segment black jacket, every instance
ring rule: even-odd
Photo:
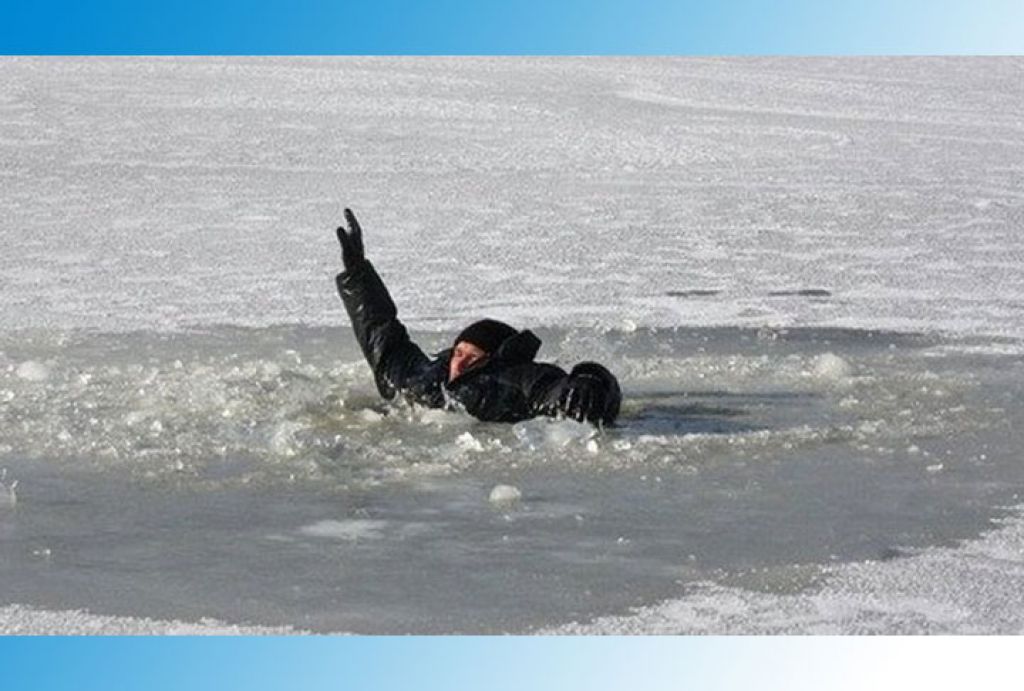
[[[565,395],[580,370],[598,382],[605,402],[603,412],[592,420],[610,424],[617,415],[621,396],[617,381],[606,369],[594,363],[582,363],[570,373],[552,364],[533,362],[541,343],[532,332],[525,330],[507,339],[480,365],[464,372],[452,382],[447,382],[451,348],[430,358],[410,339],[406,329],[397,318],[397,310],[385,286],[370,262],[364,260],[353,269],[339,274],[336,279],[337,288],[350,318],[358,342],[372,369],[378,390],[384,398],[391,399],[400,394],[412,402],[434,408],[455,404],[482,421],[514,422],[541,415],[556,416],[563,411]]]

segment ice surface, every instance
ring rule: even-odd
[[[522,497],[522,493],[517,487],[509,485],[500,484],[493,487],[489,495],[489,500],[492,504],[499,505],[509,505],[518,502]]]
[[[0,304],[6,328],[79,326],[109,330],[174,329],[196,324],[345,323],[329,280],[340,264],[333,230],[343,205],[354,206],[364,224],[368,249],[410,323],[420,328],[455,328],[486,313],[527,325],[816,325],[1024,335],[1022,248],[1024,153],[1019,58],[838,59],[424,58],[4,58],[0,139],[4,256],[0,264]]]
[[[1021,59],[273,58],[1,58],[0,85],[0,467],[11,467],[0,501],[3,601],[0,629],[6,632],[257,632],[220,621],[274,625],[269,631],[658,631],[1021,632],[1019,521],[1020,448],[1024,297],[1024,98]],[[487,315],[542,329],[542,357],[566,365],[585,358],[612,363],[626,390],[622,426],[601,432],[566,420],[485,426],[462,414],[381,404],[331,285],[340,263],[332,230],[345,204],[357,209],[368,249],[418,340],[437,350],[467,321]],[[488,492],[506,484],[531,497],[514,512],[493,511]]]
[[[852,373],[850,365],[842,358],[832,353],[823,353],[815,358],[813,365],[813,375],[822,379],[828,380],[837,385],[841,385],[847,382]]]
[[[362,539],[372,539],[380,535],[381,531],[387,524],[386,522],[366,519],[345,521],[329,520],[319,521],[313,524],[299,528],[302,534],[311,536],[354,541]]]
[[[999,522],[1003,524],[980,539],[954,548],[932,548],[891,561],[868,561],[832,567],[814,577],[819,581],[798,594],[786,594],[777,582],[809,580],[806,573],[766,570],[750,580],[761,580],[752,587],[732,587],[711,583],[694,584],[685,597],[638,610],[628,616],[604,618],[587,624],[574,624],[543,631],[547,633],[607,634],[1024,634],[1024,522],[1019,516]]]
[[[31,360],[20,364],[14,371],[15,375],[20,378],[28,381],[37,382],[46,380],[49,375],[49,370],[44,364]]]
[[[8,480],[6,469],[0,469],[0,510],[9,509],[13,509],[17,503],[17,496],[16,491],[18,482],[15,480]]]
[[[0,514],[0,578],[11,601],[49,612],[77,610],[162,621],[214,619],[316,631],[383,632],[523,632],[571,623],[615,627],[632,607],[656,607],[708,582],[713,593],[785,595],[804,606],[818,582],[861,560],[879,560],[974,537],[988,529],[1024,482],[1019,457],[1024,371],[1018,356],[930,336],[841,330],[637,329],[627,332],[540,329],[542,357],[564,363],[594,356],[617,364],[626,396],[620,424],[604,430],[566,420],[537,419],[513,425],[483,424],[463,414],[381,402],[350,333],[340,329],[284,326],[259,329],[224,327],[184,333],[3,335],[0,349],[21,362],[28,351],[51,364],[51,376],[41,383],[2,373],[3,460],[19,483],[17,507]],[[893,630],[946,630],[939,620],[903,617],[899,599],[878,591],[879,604]],[[769,627],[781,606],[736,614],[735,629]],[[444,343],[450,333],[412,332],[421,344]],[[861,624],[825,619],[821,626],[853,631]],[[528,496],[511,511],[489,499]],[[976,578],[955,584],[969,602]],[[958,622],[977,630],[975,615]]]
[[[165,621],[140,618],[105,616],[79,610],[50,611],[16,605],[0,607],[0,634],[29,636],[48,635],[165,635],[187,636],[208,635],[284,635],[304,632],[290,627],[276,627],[242,626],[206,619],[197,622]]]

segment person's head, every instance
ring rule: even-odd
[[[451,357],[449,363],[449,373],[448,380],[452,381],[466,371],[485,362],[500,346],[504,341],[518,333],[514,328],[502,322],[490,319],[484,319],[471,324],[456,337]]]

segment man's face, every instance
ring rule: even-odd
[[[460,341],[455,347],[451,356],[449,367],[449,382],[451,382],[463,373],[473,367],[482,363],[487,358],[487,353],[482,349],[475,345],[465,341]]]

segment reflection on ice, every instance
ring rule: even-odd
[[[346,521],[328,520],[320,521],[300,528],[299,533],[309,536],[354,541],[358,540],[373,539],[381,536],[383,529],[389,524],[385,521],[366,519],[355,519]]]

